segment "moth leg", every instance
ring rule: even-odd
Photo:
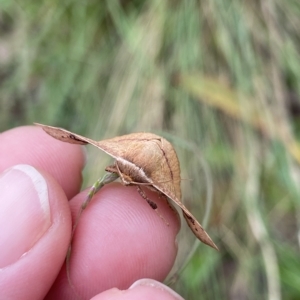
[[[133,182],[131,178],[127,175],[121,172],[117,161],[116,159],[114,166],[112,168],[110,167],[112,170],[116,170],[113,172],[117,172],[122,182],[125,186],[132,184],[133,184]]]
[[[159,198],[164,200],[167,204],[170,209],[175,213],[173,214],[176,214],[180,221],[180,215],[176,208],[172,204],[169,200],[169,198],[165,195],[161,193],[159,194]]]
[[[157,206],[157,204],[153,202],[153,201],[149,199],[145,193],[139,185],[137,185],[137,190],[139,194],[140,194],[143,199],[145,199],[152,209],[154,209],[158,216],[164,221],[167,226],[169,226],[169,224],[158,211]]]
[[[136,182],[131,179],[131,177],[121,172],[118,165],[117,161],[115,161],[115,165],[114,166],[110,166],[106,168],[107,171],[112,172],[118,173],[121,180],[124,185],[135,185],[152,186],[153,184],[153,182]]]
[[[72,288],[74,289],[74,288],[71,281],[70,274],[70,264],[71,252],[72,242],[74,235],[76,229],[79,222],[80,217],[82,213],[86,208],[92,199],[93,197],[104,185],[114,181],[119,177],[119,175],[115,173],[107,173],[103,178],[99,178],[94,184],[91,188],[86,199],[82,204],[79,212],[76,218],[76,220],[73,227],[71,237],[71,241],[68,250],[66,258],[66,262],[67,274],[68,281]]]
[[[153,186],[153,183],[148,182],[150,183],[146,182],[147,183],[139,182],[131,181],[130,184],[134,185],[147,186],[151,186],[149,187]]]

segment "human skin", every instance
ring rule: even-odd
[[[139,194],[134,186],[126,187],[118,183],[109,184],[98,192],[82,215],[73,239],[69,272],[71,283],[67,280],[65,260],[71,237],[71,229],[81,204],[86,198],[87,190],[80,192],[82,181],[81,173],[85,163],[85,158],[81,146],[61,142],[50,137],[40,127],[26,126],[13,129],[0,134],[0,267],[1,271],[0,282],[1,298],[6,299],[90,299],[96,300],[113,299],[183,299],[160,283],[166,277],[174,262],[177,253],[176,236],[180,228],[178,216],[170,207],[165,200],[156,193],[145,188],[148,197],[158,205],[159,212],[168,223],[168,226]],[[99,176],[104,175],[104,170],[99,170]],[[99,149],[99,155],[104,155]]]

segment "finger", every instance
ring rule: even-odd
[[[73,289],[66,278],[66,268],[63,269],[46,299],[73,299],[77,297],[81,299],[88,299],[101,292],[114,287],[125,289],[138,279],[147,277],[161,281],[166,277],[174,262],[178,250],[175,241],[179,228],[178,215],[173,211],[165,200],[156,193],[144,188],[148,197],[158,205],[159,212],[168,223],[163,221],[140,195],[135,187],[125,187],[118,183],[114,183],[106,186],[97,193],[95,197],[83,213],[78,225],[73,241],[72,248],[70,270],[70,276]],[[87,194],[86,190],[70,202],[73,209],[73,221],[80,206]]]
[[[0,134],[0,172],[14,165],[24,163],[45,170],[53,176],[62,187],[69,199],[70,199],[79,192],[82,180],[81,175],[81,171],[84,165],[85,160],[81,146],[73,145],[56,140],[45,133],[40,127],[30,126],[25,126],[12,129]]]
[[[0,281],[1,299],[42,299],[45,295],[54,281],[62,266],[70,240],[71,226],[71,218],[69,206],[65,193],[52,176],[29,165],[17,165],[4,172],[0,176],[0,268],[1,272]]]
[[[127,290],[119,290],[115,288],[106,291],[92,298],[91,300],[141,300],[139,299],[148,300],[156,299],[167,300],[184,300],[183,298],[168,287],[161,283],[154,280],[148,279],[143,279],[136,282]]]

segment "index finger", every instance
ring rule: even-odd
[[[0,172],[14,165],[25,163],[44,170],[51,174],[62,187],[69,200],[79,192],[82,180],[81,172],[84,165],[84,157],[82,147],[77,145],[72,145],[67,143],[63,143],[54,139],[45,133],[41,128],[34,126],[25,126],[21,127],[17,127],[0,134]]]

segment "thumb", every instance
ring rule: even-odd
[[[34,299],[41,298],[45,295],[55,279],[60,269],[65,257],[70,237],[71,227],[70,211],[66,197],[62,189],[54,179],[47,173],[40,171],[29,165],[16,165],[0,174],[0,268],[1,272],[0,283],[1,296],[7,299]]]

